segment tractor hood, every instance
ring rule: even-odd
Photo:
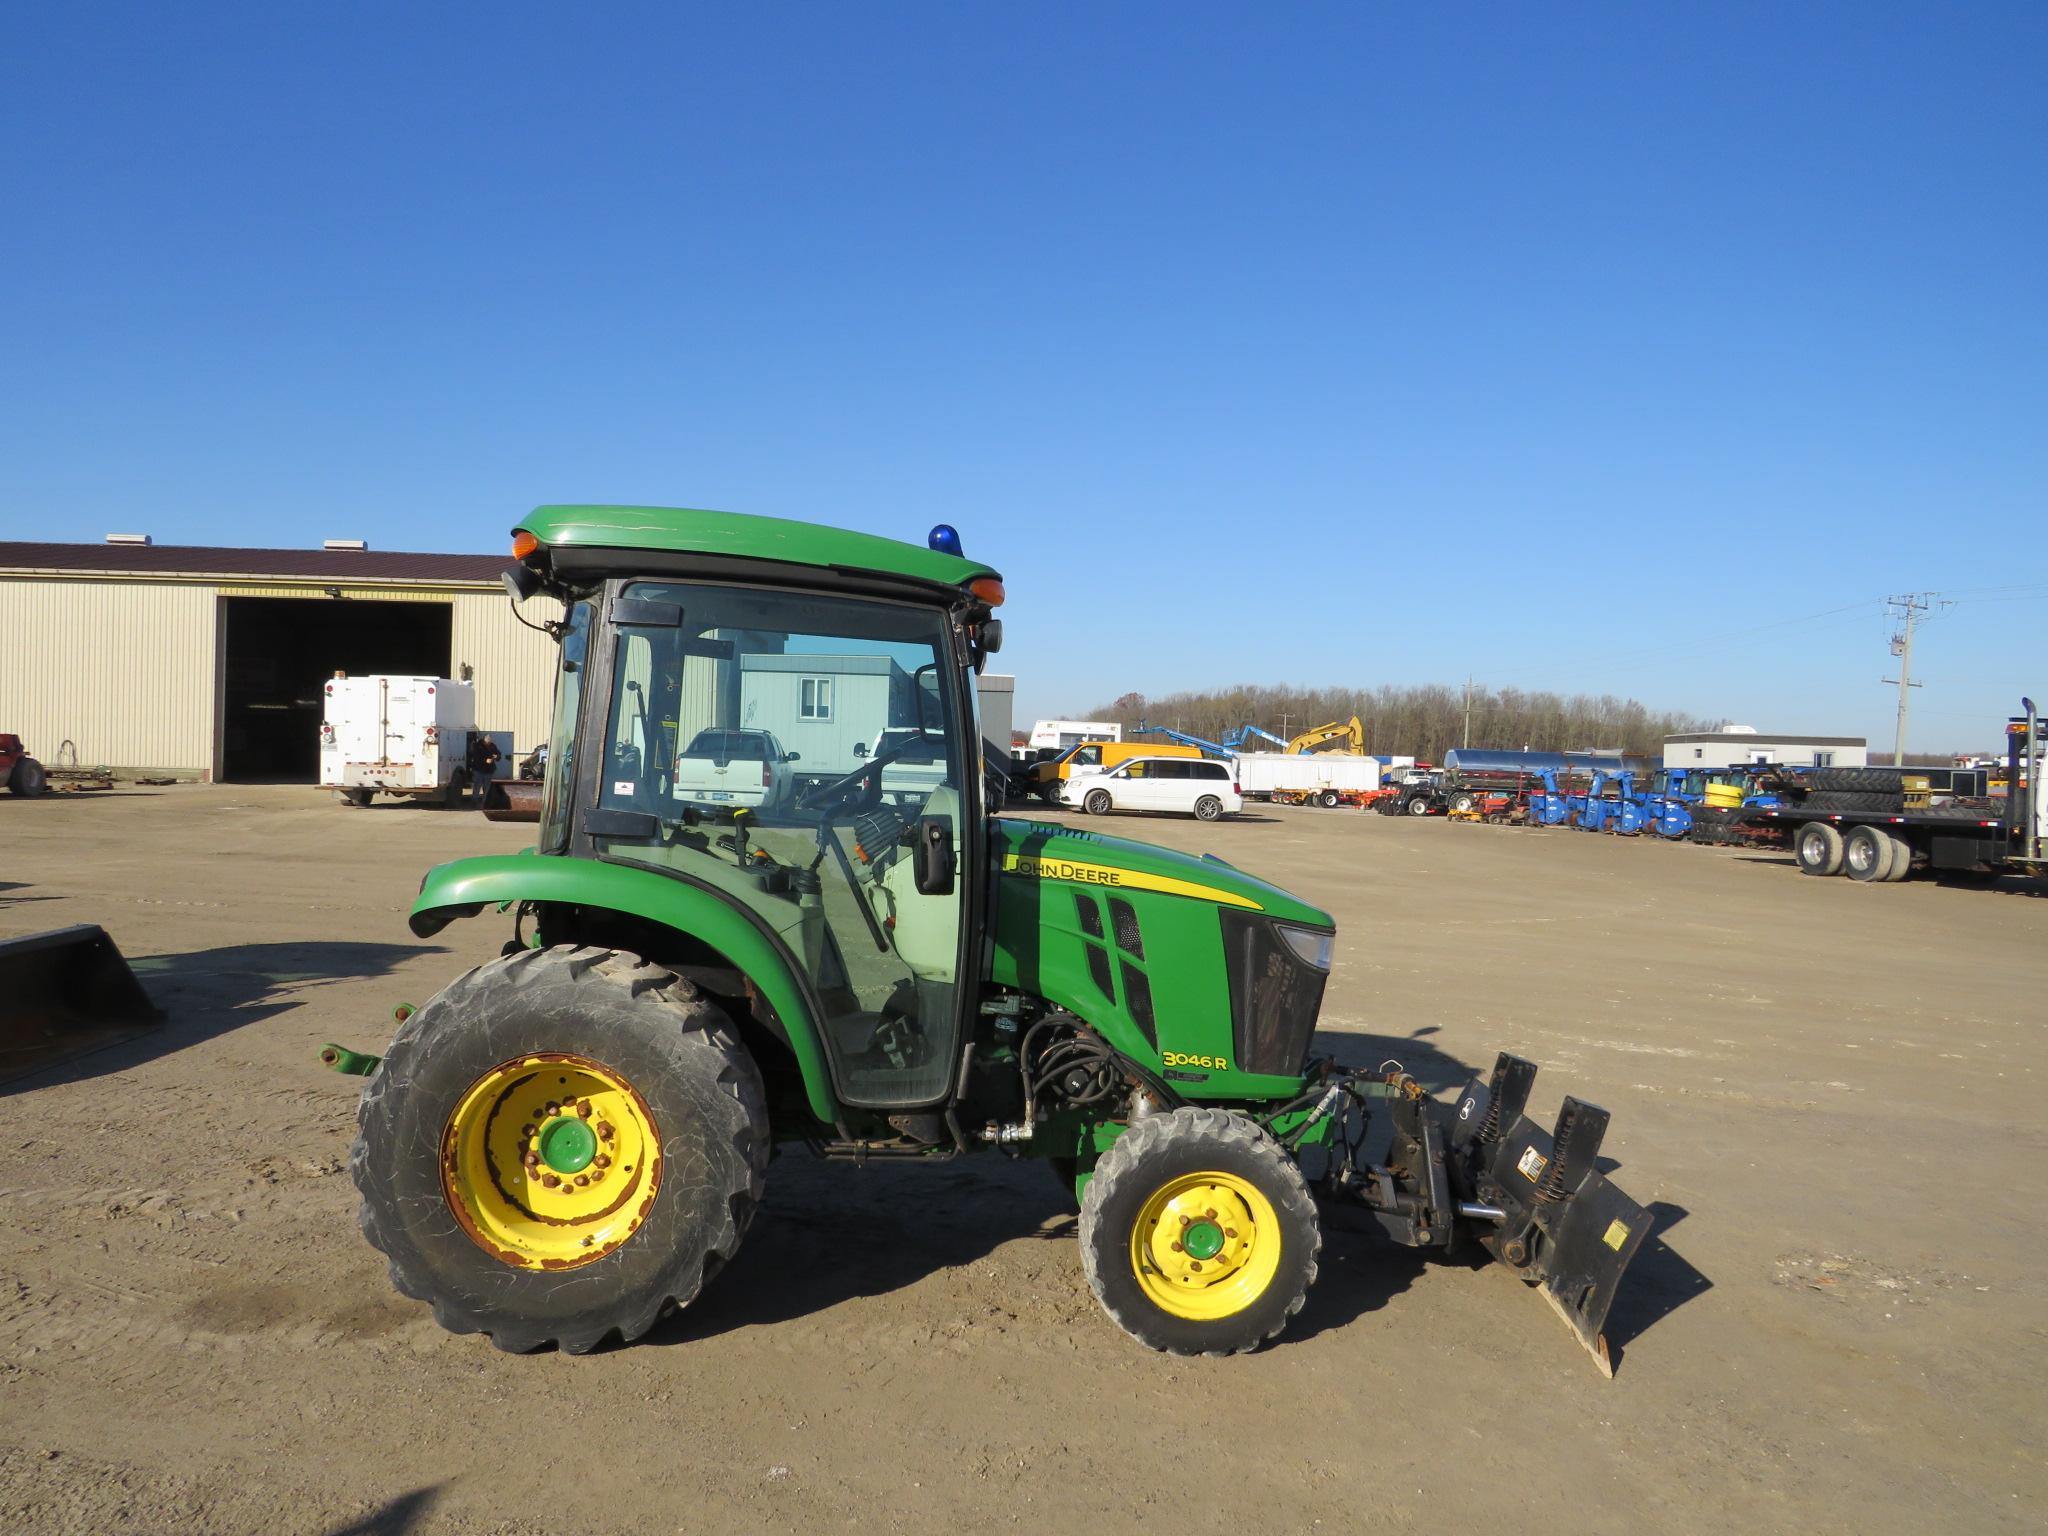
[[[1259,912],[1289,922],[1334,929],[1333,917],[1274,885],[1255,878],[1210,855],[1199,857],[1059,823],[998,817],[995,852],[1000,874],[1006,880],[1057,881],[1098,888],[1121,888],[1183,896],[1249,912]]]

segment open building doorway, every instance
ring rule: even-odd
[[[452,606],[449,602],[236,597],[222,599],[224,656],[221,761],[224,780],[317,780],[324,683],[335,672],[447,677],[451,661]]]

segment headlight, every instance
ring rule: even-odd
[[[1334,942],[1334,933],[1286,924],[1275,924],[1281,937],[1299,959],[1318,970],[1326,972],[1330,969]]]

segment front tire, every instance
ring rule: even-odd
[[[1093,815],[1105,815],[1112,809],[1112,799],[1108,791],[1097,789],[1089,792],[1084,798],[1083,807],[1086,813]]]
[[[31,797],[43,794],[47,788],[47,773],[43,766],[34,758],[22,757],[16,761],[8,777],[7,787],[14,796]]]
[[[1316,1273],[1321,1241],[1317,1210],[1300,1169],[1272,1138],[1243,1116],[1215,1108],[1185,1107],[1144,1119],[1119,1138],[1097,1162],[1083,1198],[1079,1232],[1084,1272],[1097,1301],[1122,1329],[1147,1348],[1183,1355],[1224,1355],[1248,1351],[1277,1335],[1300,1309]]]
[[[1407,800],[1403,808],[1406,814],[1413,816],[1428,816],[1430,809],[1429,797],[1417,795]]]
[[[1213,796],[1202,796],[1197,801],[1192,811],[1196,819],[1206,822],[1212,822],[1219,819],[1223,813],[1220,798]]]
[[[588,1351],[610,1336],[637,1339],[670,1307],[686,1305],[736,1252],[762,1194],[770,1140],[760,1073],[721,1012],[688,983],[662,967],[620,951],[565,946],[504,956],[458,978],[406,1021],[364,1092],[351,1162],[364,1236],[387,1257],[395,1288],[432,1305],[437,1322],[454,1333],[485,1332],[499,1348],[520,1353],[554,1342],[570,1354]]]

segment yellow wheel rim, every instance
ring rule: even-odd
[[[623,1076],[582,1056],[549,1053],[525,1056],[502,1064],[478,1079],[450,1114],[442,1135],[441,1164],[444,1193],[457,1221],[480,1248],[508,1266],[559,1271],[595,1261],[624,1243],[645,1219],[661,1175],[660,1139],[645,1101]]]
[[[1282,1242],[1278,1217],[1268,1198],[1252,1183],[1231,1173],[1208,1171],[1189,1174],[1162,1186],[1144,1205],[1132,1230],[1131,1255],[1134,1272],[1147,1297],[1170,1315],[1193,1320],[1217,1320],[1242,1311],[1263,1295],[1279,1270]]]

